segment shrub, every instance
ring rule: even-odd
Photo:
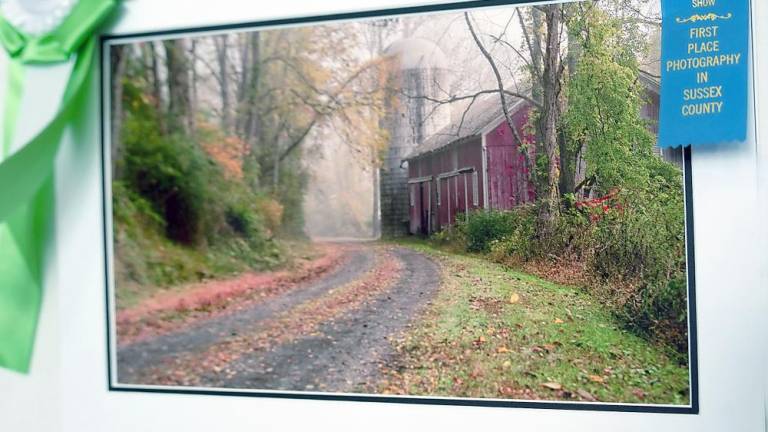
[[[145,102],[138,89],[126,86],[126,97],[134,102],[126,104],[131,108],[124,123],[122,156],[118,161],[125,185],[147,201],[164,222],[165,236],[175,242],[189,246],[200,247],[234,238],[261,241],[267,232],[279,226],[282,213],[278,203],[267,203],[265,208],[262,204],[271,200],[263,198],[249,187],[236,161],[242,154],[230,154],[233,145],[227,137],[204,123],[194,136],[162,134],[154,106]]]
[[[183,244],[196,245],[203,243],[217,213],[213,204],[215,194],[209,179],[215,176],[215,170],[198,146],[180,137],[166,138],[148,136],[143,138],[139,132],[126,134],[125,142],[126,149],[125,164],[125,172],[126,180],[135,190],[149,201],[166,222],[166,235],[171,239]]]
[[[279,202],[273,198],[265,198],[267,197],[259,199],[256,203],[257,209],[263,217],[267,229],[272,233],[278,232],[282,224],[284,212],[284,206]]]
[[[467,250],[466,219],[463,215],[457,218],[457,223],[454,225],[433,234],[430,239],[435,243],[453,252],[460,253]]]
[[[652,336],[675,347],[678,352],[683,353],[687,352],[688,343],[687,320],[687,289],[686,276],[684,272],[679,272],[667,280],[653,281],[642,284],[635,289],[619,311],[620,319],[631,329],[648,336]]]
[[[491,252],[495,255],[497,260],[501,258],[501,255],[513,258],[514,261],[526,261],[540,254],[542,250],[538,241],[538,234],[536,228],[536,206],[524,206],[505,212],[511,228],[502,238],[491,241]]]
[[[464,222],[464,230],[466,237],[467,250],[471,252],[490,252],[490,247],[492,242],[501,240],[514,232],[518,219],[514,212],[494,211],[482,211],[476,211],[471,213],[468,221]]]
[[[686,261],[682,194],[669,193],[662,188],[656,191],[624,196],[624,211],[611,213],[597,223],[594,232],[594,252],[588,261],[588,269],[598,282],[608,286],[614,285],[629,287],[609,294],[617,305],[622,320],[631,328],[641,333],[658,335],[672,343],[680,350],[684,350],[687,345]]]
[[[227,223],[237,235],[246,238],[251,238],[261,236],[261,227],[263,223],[259,215],[246,205],[241,203],[233,204],[233,205],[226,210],[225,216]]]

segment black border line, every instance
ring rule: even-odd
[[[686,268],[688,279],[689,356],[690,391],[691,414],[699,414],[699,392],[698,347],[696,296],[695,246],[694,239],[693,206],[693,178],[691,146],[689,145],[681,149],[684,157],[685,208],[686,222],[686,251],[687,255]]]
[[[112,75],[105,72],[103,56],[108,41],[126,39],[160,37],[184,34],[222,31],[227,30],[257,30],[262,27],[320,23],[355,19],[378,18],[396,15],[410,15],[431,12],[441,12],[534,3],[538,0],[474,0],[464,2],[370,10],[355,12],[275,19],[238,23],[126,34],[105,34],[100,36],[99,51],[99,76],[101,149],[102,217],[104,256],[107,359],[107,375],[108,391],[136,393],[278,398],[283,399],[368,402],[428,405],[519,408],[557,410],[671,414],[699,414],[699,394],[695,275],[691,146],[682,147],[684,163],[687,268],[688,290],[690,406],[614,404],[581,402],[575,403],[552,401],[489,400],[403,396],[396,397],[361,394],[356,395],[327,393],[323,394],[307,393],[251,392],[232,390],[214,390],[175,388],[170,389],[149,387],[122,387],[112,382],[112,352],[110,286],[109,235],[107,231],[107,215],[106,142],[106,130],[104,122],[105,102],[104,85],[108,80],[111,88]]]
[[[111,316],[109,280],[111,265],[108,252],[110,246],[109,241],[110,236],[107,230],[107,222],[108,218],[107,209],[107,189],[106,166],[105,162],[106,154],[106,130],[104,118],[105,106],[105,100],[104,87],[106,78],[106,74],[104,70],[104,55],[105,45],[102,39],[98,45],[98,52],[96,58],[99,70],[99,108],[101,143],[100,148],[101,178],[102,206],[103,250],[104,264],[105,299],[107,358],[107,376],[109,389],[112,390],[112,370],[111,353],[112,349],[111,338]],[[110,85],[112,81],[110,72]],[[111,182],[110,180],[110,193],[111,191]]]

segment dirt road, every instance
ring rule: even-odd
[[[343,263],[333,270],[314,279],[302,282],[282,294],[259,303],[195,323],[183,329],[118,347],[118,382],[122,384],[152,384],[275,390],[295,390],[352,392],[369,390],[368,384],[375,382],[380,367],[392,354],[391,339],[404,331],[434,295],[440,283],[439,267],[427,256],[407,248],[362,243],[345,245]]]

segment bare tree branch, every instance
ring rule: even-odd
[[[514,123],[514,121],[509,111],[506,99],[506,93],[501,76],[495,62],[480,40],[475,31],[470,19],[469,13],[465,11],[464,16],[469,30],[477,46],[490,65],[496,78],[498,86],[498,91],[503,112],[506,120],[517,142],[521,149],[521,152],[526,155],[527,165],[529,162],[527,152],[523,151],[522,150],[524,143]]]
[[[438,104],[449,104],[469,99],[475,99],[480,96],[488,94],[503,94],[525,100],[538,108],[542,106],[540,102],[534,100],[529,96],[523,93],[510,91],[504,88],[499,89],[487,89],[478,91],[471,94],[458,96],[456,95],[452,95],[448,98],[444,99],[440,99],[424,95],[411,95],[401,92],[404,96],[410,99],[421,99]]]
[[[542,73],[540,65],[536,59],[541,57],[541,52],[535,52],[531,39],[524,21],[522,15],[518,12],[517,14],[521,29],[523,33],[526,44],[529,50],[529,53],[531,57],[530,63],[532,66],[532,71],[535,79],[540,81],[542,77]]]
[[[279,161],[283,161],[293,151],[300,145],[315,125],[323,118],[335,112],[345,108],[344,104],[337,98],[345,91],[348,86],[359,78],[363,73],[380,64],[380,61],[372,61],[365,64],[345,79],[335,91],[320,93],[326,95],[335,103],[331,104],[319,105],[312,103],[305,98],[301,97],[298,93],[294,91],[294,95],[306,102],[309,107],[315,111],[315,114],[307,126],[302,131],[280,155]],[[350,107],[355,105],[356,101],[353,101],[345,107]]]

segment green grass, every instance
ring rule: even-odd
[[[596,400],[608,402],[673,404],[689,404],[688,367],[680,364],[678,355],[664,346],[657,346],[623,329],[601,303],[579,288],[560,285],[472,256],[441,252],[426,243],[407,242],[403,244],[434,256],[443,267],[443,285],[424,318],[397,346],[401,357],[383,385],[385,391],[422,395],[569,400]]]

